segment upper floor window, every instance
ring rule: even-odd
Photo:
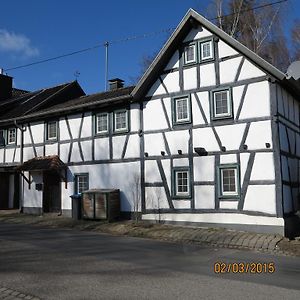
[[[196,63],[196,44],[190,44],[184,48],[184,63],[187,64]]]
[[[200,42],[200,55],[201,61],[213,59],[214,57],[213,45],[213,41],[211,40],[208,41]]]
[[[175,124],[180,123],[187,123],[191,121],[191,106],[190,97],[188,96],[183,96],[185,97],[174,98],[173,101],[174,101],[173,104],[174,112],[173,110],[174,122]]]
[[[109,117],[108,113],[98,113],[96,117],[96,133],[99,134],[103,133],[107,133],[109,129]]]
[[[75,194],[80,194],[85,191],[89,189],[89,174],[87,173],[85,174],[75,174],[74,176],[75,190]]]
[[[212,118],[215,119],[228,118],[232,117],[232,106],[231,93],[229,89],[224,90],[216,91],[212,92],[212,114],[213,112]]]
[[[117,132],[127,131],[128,129],[128,113],[126,109],[122,110],[116,111],[114,113],[114,131]]]
[[[239,187],[238,170],[238,166],[236,165],[221,165],[219,168],[219,195],[220,197],[224,197],[229,196],[229,197],[234,196],[239,196],[239,192],[240,188]]]
[[[189,197],[190,195],[190,173],[189,168],[181,167],[179,168],[174,168],[173,172],[174,176],[174,187],[173,189],[175,198],[176,197]]]
[[[47,123],[47,140],[56,140],[58,135],[58,125],[57,121],[51,121]]]
[[[15,144],[16,142],[16,135],[17,133],[16,128],[9,128],[8,131],[8,144]]]
[[[5,146],[6,142],[6,130],[2,129],[0,131],[0,146]]]

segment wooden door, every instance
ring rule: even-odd
[[[43,187],[43,212],[61,212],[61,187],[59,174],[55,172],[44,172],[43,179],[44,186]]]
[[[9,173],[0,173],[0,209],[8,209],[9,205]]]

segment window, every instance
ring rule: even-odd
[[[75,194],[80,194],[84,191],[88,190],[89,188],[89,178],[88,174],[75,174],[75,178],[74,183],[75,181]]]
[[[184,48],[184,64],[187,64],[196,63],[196,44],[190,44]]]
[[[175,168],[174,171],[174,196],[177,197],[190,197],[190,173],[188,168]]]
[[[219,191],[220,197],[224,197],[229,196],[229,197],[234,196],[239,196],[239,192],[240,188],[239,186],[238,171],[238,166],[236,165],[224,165],[219,167],[219,179],[220,177],[219,184],[220,186]]]
[[[173,100],[173,120],[175,124],[182,123],[189,123],[191,120],[191,106],[190,97],[186,96],[185,97],[175,98]]]
[[[114,114],[114,131],[116,132],[123,131],[127,131],[128,129],[128,115],[127,110],[122,110],[118,111],[115,111]]]
[[[16,128],[9,128],[8,131],[8,144],[15,144],[16,142]]]
[[[47,123],[47,139],[49,140],[53,140],[57,139],[57,121],[52,121]]]
[[[216,91],[212,94],[213,117],[212,115],[213,119],[224,118],[228,118],[232,117],[232,108],[231,97],[231,93],[229,89],[226,90]]]
[[[208,41],[200,42],[200,55],[201,61],[209,60],[214,59],[213,42],[214,41],[210,40]]]
[[[2,129],[0,131],[0,146],[3,146],[1,147],[5,146],[6,142],[6,131]]]
[[[108,113],[98,113],[96,117],[96,132],[97,134],[106,133],[108,132],[108,128],[109,124],[108,122],[109,120]]]

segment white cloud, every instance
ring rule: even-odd
[[[4,29],[0,29],[0,51],[11,52],[13,52],[13,54],[19,54],[26,57],[30,57],[39,56],[39,49],[31,45],[31,43],[30,39],[26,37],[27,36],[21,34],[17,34],[13,32],[10,32]]]

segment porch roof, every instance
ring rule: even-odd
[[[17,168],[18,170],[23,171],[58,171],[62,169],[66,169],[67,167],[60,159],[58,155],[53,155],[51,156],[46,156],[36,157],[25,162]]]

